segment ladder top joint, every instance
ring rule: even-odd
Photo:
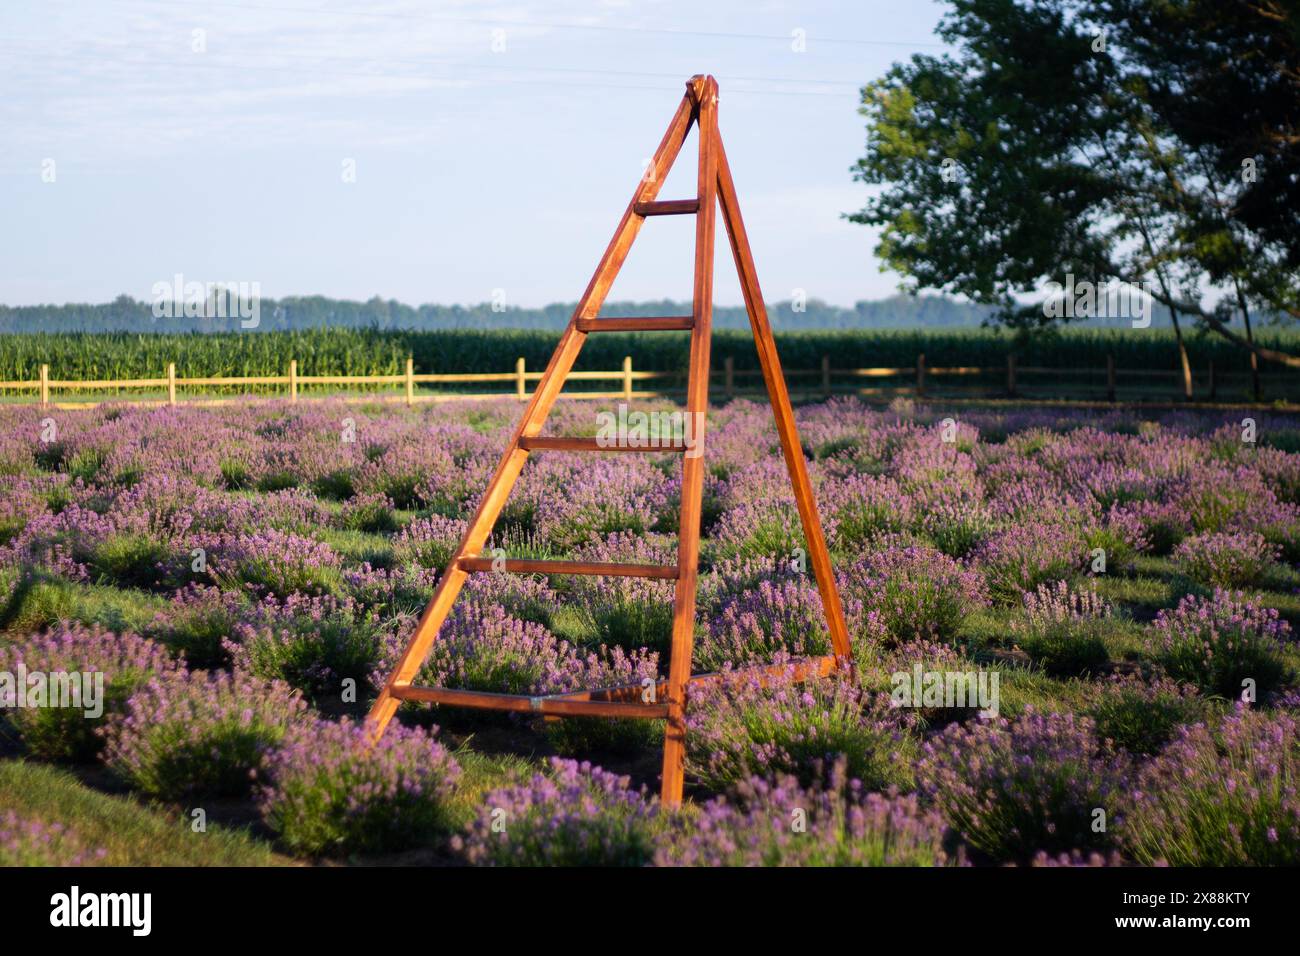
[[[716,103],[718,99],[718,85],[713,75],[695,74],[686,83],[688,94],[697,105],[707,101]]]

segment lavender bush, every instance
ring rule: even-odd
[[[643,866],[652,862],[658,805],[630,787],[628,780],[586,763],[554,759],[547,773],[536,773],[528,782],[494,790],[485,796],[480,814],[454,845],[471,864],[499,866]]]
[[[351,599],[294,594],[281,600],[271,595],[252,607],[235,629],[229,648],[234,665],[267,680],[281,680],[313,698],[338,694],[346,681],[354,681],[353,688],[361,685],[377,664],[382,644],[382,628],[376,615],[357,606]]]
[[[993,535],[976,550],[974,558],[985,575],[991,596],[1008,604],[1018,602],[1023,593],[1033,591],[1040,585],[1072,577],[1084,567],[1087,554],[1080,532],[1055,524],[1034,523],[1019,525]]]
[[[174,593],[167,610],[156,614],[142,629],[142,633],[183,657],[188,665],[195,668],[222,666],[229,662],[229,644],[238,626],[248,612],[247,601],[242,594],[200,584],[191,584]]]
[[[413,563],[425,568],[440,571],[446,566],[468,527],[466,522],[434,515],[413,522],[401,530],[393,539],[394,556],[401,566]]]
[[[153,678],[172,679],[180,670],[162,646],[133,634],[115,634],[104,629],[65,623],[46,634],[20,638],[9,644],[0,644],[0,670],[14,674],[20,664],[29,674],[42,673],[49,683],[59,674],[102,675],[103,686],[102,713],[89,717],[90,700],[82,698],[76,706],[13,707],[14,701],[0,700],[0,705],[21,738],[28,752],[39,759],[81,761],[93,759],[103,745],[98,730],[110,719],[124,711],[128,699],[141,684]]]
[[[268,782],[259,795],[264,819],[290,850],[315,856],[384,851],[427,845],[443,837],[451,822],[448,807],[461,771],[451,754],[425,730],[393,724],[377,742],[371,740],[367,727],[345,720],[337,723],[319,720],[293,727],[271,757],[267,769]]]
[[[1162,677],[1147,680],[1131,675],[1115,675],[1100,685],[1097,697],[1086,709],[1085,714],[1093,720],[1098,736],[1133,754],[1155,754],[1172,739],[1180,727],[1207,719],[1213,711],[1212,705],[1193,688]]]
[[[1022,611],[1009,622],[1012,639],[1049,673],[1057,675],[1073,675],[1093,671],[1109,659],[1104,637],[1107,631],[1107,620],[1112,611],[1109,605],[1093,591],[1076,590],[1064,581],[1049,585],[1041,585],[1033,592],[1024,594]]]
[[[1221,532],[1197,535],[1184,540],[1175,551],[1174,558],[1192,579],[1207,586],[1226,588],[1260,585],[1264,577],[1273,567],[1277,554],[1277,548],[1267,542],[1262,534],[1255,532]]]
[[[1275,610],[1261,607],[1241,594],[1216,589],[1212,597],[1186,596],[1173,611],[1161,611],[1148,635],[1148,648],[1161,662],[1173,678],[1193,684],[1205,693],[1235,699],[1241,696],[1249,679],[1260,694],[1276,689],[1289,677],[1290,668],[1282,652],[1290,637],[1290,627]]]
[[[223,536],[213,541],[214,557],[214,572],[217,578],[228,586],[248,585],[257,590],[280,596],[287,596],[295,592],[318,594],[337,592],[341,586],[341,559],[328,545],[301,535],[269,529],[245,536]]]
[[[814,582],[806,577],[787,577],[779,580],[763,579],[741,594],[725,599],[716,613],[712,615],[699,638],[693,656],[699,667],[708,670],[717,670],[725,667],[767,662],[782,654],[798,656],[818,656],[830,653],[831,645],[820,598]]]
[[[793,776],[779,776],[775,782],[765,777],[752,777],[737,785],[734,802],[720,798],[701,807],[697,815],[673,834],[656,853],[656,866],[941,866],[953,862],[945,849],[946,828],[939,814],[921,808],[916,797],[869,792],[858,780],[845,781],[842,761],[832,772],[828,785],[804,789]]]
[[[345,501],[338,514],[336,522],[339,527],[348,530],[383,533],[396,530],[397,524],[393,511],[394,504],[387,496],[377,493],[352,496]]]
[[[909,715],[890,706],[888,695],[865,692],[840,675],[800,681],[793,666],[773,671],[725,675],[721,680],[692,686],[687,709],[687,768],[692,777],[710,789],[723,791],[758,773],[787,773],[808,784],[825,777],[837,759],[844,761],[845,772],[872,790],[911,784],[911,764],[919,749]]]
[[[131,696],[124,711],[108,724],[104,760],[115,773],[139,791],[166,799],[179,799],[190,796],[242,796],[248,794],[265,773],[270,758],[288,730],[306,719],[306,704],[284,683],[260,681],[240,672],[210,674],[200,671],[147,681]]]
[[[641,578],[609,576],[576,578],[571,586],[580,616],[592,633],[594,642],[630,650],[647,647],[665,657],[670,645],[674,592],[673,582]],[[677,560],[676,549],[670,542],[618,533],[598,542],[590,543],[576,552],[576,559],[597,562],[673,565]]]
[[[1300,735],[1294,715],[1287,713],[1265,714],[1239,706],[1220,725],[1198,724],[1185,728],[1163,752],[1141,769],[1122,831],[1129,851],[1138,862],[1193,866],[1292,866],[1300,856]]]
[[[1069,715],[1041,714],[1029,709],[1013,723],[1002,719],[971,725],[954,724],[927,742],[916,773],[920,789],[966,842],[996,862],[1028,861],[1040,851],[1051,853],[1108,849],[1124,804],[1120,790],[1128,767],[1097,735],[1090,720]],[[1104,812],[1106,829],[1097,830],[1098,810]]]
[[[893,641],[931,640],[951,640],[968,614],[989,604],[987,592],[979,576],[942,552],[929,548],[913,546],[876,551],[863,557],[843,574],[844,593],[859,602],[864,613],[875,612]]]

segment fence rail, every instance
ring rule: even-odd
[[[50,378],[50,365],[41,364],[38,379],[0,382],[0,392],[32,390],[41,405],[49,405],[54,391],[166,390],[166,399],[135,399],[156,403],[178,404],[181,389],[277,386],[286,388],[289,401],[298,401],[300,388],[320,386],[400,386],[400,393],[388,398],[405,400],[405,404],[493,398],[511,395],[522,402],[529,397],[528,384],[542,379],[542,371],[527,371],[524,358],[517,359],[514,371],[485,373],[415,373],[412,359],[407,358],[404,373],[375,375],[301,375],[294,359],[284,375],[177,377],[175,363],[169,363],[162,378],[71,380]],[[1112,355],[1104,367],[1063,368],[1020,365],[1009,355],[1005,367],[981,366],[928,367],[923,353],[911,367],[834,368],[829,356],[823,356],[819,369],[784,369],[786,377],[797,382],[791,388],[805,397],[845,394],[869,395],[890,393],[923,397],[933,390],[932,378],[996,377],[997,383],[985,389],[984,394],[1024,397],[1022,376],[1050,376],[1058,389],[1063,377],[1103,379],[1106,400],[1116,402],[1119,378],[1172,381],[1169,391],[1181,397],[1180,371],[1118,368]],[[564,392],[566,397],[592,399],[669,397],[684,388],[684,372],[634,371],[632,357],[627,355],[618,371],[574,371],[567,376],[573,382],[617,382],[617,390]],[[736,369],[730,357],[709,374],[727,398],[763,392],[760,369]],[[1195,379],[1201,397],[1214,400],[1224,380],[1245,380],[1250,372],[1217,372],[1212,362]],[[466,385],[512,382],[514,391],[417,393],[417,386]],[[863,387],[860,380],[905,379],[892,387]],[[659,389],[637,389],[637,383],[672,383]],[[1289,384],[1300,384],[1300,377],[1288,376]],[[738,380],[755,383],[741,387]],[[78,407],[95,403],[77,402]]]

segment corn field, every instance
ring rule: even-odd
[[[532,369],[544,367],[559,337],[553,331],[397,331],[323,329],[268,333],[183,334],[77,333],[0,335],[0,380],[36,379],[41,363],[49,363],[53,377],[72,379],[108,379],[158,376],[174,360],[179,376],[247,376],[283,374],[291,358],[298,361],[300,374],[378,375],[402,373],[407,356],[412,356],[418,373],[500,372],[522,355]],[[833,355],[837,366],[911,366],[922,353],[932,366],[1001,366],[1012,351],[1024,365],[1065,367],[1102,366],[1111,353],[1120,367],[1172,370],[1178,366],[1172,334],[1163,330],[1069,330],[1024,342],[1001,330],[964,331],[806,331],[776,335],[783,364],[791,368],[815,368],[825,354]],[[678,371],[686,366],[688,339],[684,333],[611,334],[592,337],[584,347],[578,368],[616,369],[626,354],[635,355],[637,368],[649,371]],[[1194,370],[1212,361],[1222,372],[1244,372],[1249,368],[1246,352],[1216,337],[1188,336],[1188,350]],[[739,371],[757,368],[752,339],[745,331],[719,330],[714,332],[713,355],[717,367],[729,356]],[[1288,349],[1300,344],[1300,335],[1271,333],[1260,336],[1260,342]]]

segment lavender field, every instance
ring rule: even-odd
[[[411,410],[376,404],[254,402],[217,408],[0,409],[0,673],[104,675],[100,707],[25,706],[11,686],[0,726],[0,864],[280,863],[325,860],[497,865],[1276,865],[1300,860],[1300,420],[1264,412],[985,410],[834,400],[796,412],[856,649],[852,668],[802,682],[780,665],[764,680],[731,671],[831,652],[769,408],[739,400],[710,412],[695,670],[725,673],[690,696],[686,807],[670,813],[655,801],[663,730],[659,722],[531,718],[406,704],[378,747],[369,747],[360,722],[452,553],[520,412],[515,402],[458,403]],[[417,683],[535,695],[642,681],[665,672],[673,582],[488,573],[471,576]],[[529,461],[488,546],[512,557],[674,563],[680,463],[673,455],[552,455]],[[568,401],[552,414],[548,434],[593,434],[598,406]]]

